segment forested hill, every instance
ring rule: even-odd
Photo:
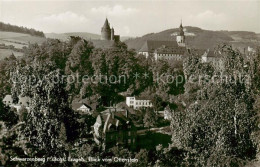
[[[32,28],[28,28],[21,26],[19,26],[8,24],[1,22],[0,23],[0,31],[16,32],[19,33],[29,34],[33,36],[45,37],[44,33],[42,31],[38,31]]]
[[[200,49],[206,49],[210,48],[211,49],[215,48],[218,44],[224,43],[228,43],[233,46],[237,48],[242,48],[250,46],[251,47],[255,47],[259,45],[260,41],[260,35],[255,33],[256,32],[240,31],[219,31],[205,30],[197,27],[185,26],[184,29],[186,38],[186,42],[188,46]],[[145,35],[141,37],[133,38],[125,41],[126,45],[127,43],[128,48],[136,49],[138,51],[147,40],[176,40],[176,35],[179,31],[178,27],[173,29],[170,29],[166,30],[156,33],[150,33]]]

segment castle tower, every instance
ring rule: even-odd
[[[114,28],[112,26],[111,33],[111,40],[114,40]]]
[[[101,30],[101,40],[111,40],[111,31],[109,23],[107,19],[107,17],[105,21],[105,22]]]
[[[182,20],[179,28],[179,32],[176,38],[176,40],[179,46],[181,46],[185,47],[185,37],[182,24]]]

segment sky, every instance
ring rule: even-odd
[[[0,0],[0,21],[7,23],[23,26],[40,30],[46,33],[85,32],[99,34],[107,16],[111,26],[115,28],[115,33],[124,36],[141,36],[149,33],[162,31],[167,29],[179,27],[181,20],[184,26],[194,26],[209,30],[229,30],[252,31],[260,33],[260,0],[143,0],[139,1],[135,0],[106,0],[102,1],[98,0],[78,0],[74,1],[70,0],[65,1],[59,0],[54,1],[46,0],[31,0],[27,1],[19,0]]]

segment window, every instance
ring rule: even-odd
[[[131,139],[128,139],[128,144],[131,144]]]

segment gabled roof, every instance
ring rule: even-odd
[[[78,102],[73,102],[72,105],[72,109],[75,111],[81,107],[83,105],[84,105],[89,108],[90,108],[90,111],[92,109],[91,106],[88,105],[84,103]]]
[[[157,41],[149,40],[145,42],[139,52],[154,52],[155,50],[156,49],[163,46],[172,47],[178,47],[178,45],[176,41]]]
[[[125,116],[123,112],[119,111],[121,112],[115,111],[117,112],[113,111],[110,111],[112,112],[102,112],[97,118],[96,122],[100,123],[98,124],[102,124],[104,125],[103,128],[103,133],[106,133],[111,127],[115,127],[115,128],[125,124],[128,124],[130,121],[130,119]]]

